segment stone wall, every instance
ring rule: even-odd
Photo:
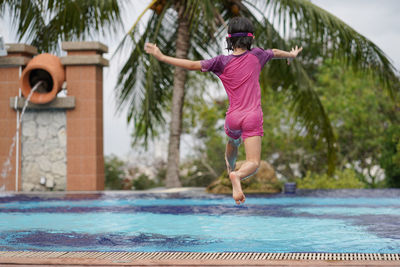
[[[27,110],[24,116],[22,124],[21,151],[22,151],[21,160],[22,164],[21,169],[22,191],[38,191],[61,190],[66,190],[66,172],[67,168],[66,149],[66,115],[64,110]]]

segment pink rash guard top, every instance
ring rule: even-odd
[[[234,139],[238,139],[242,136],[243,139],[253,136],[263,136],[263,115],[261,107],[261,95],[259,81],[259,75],[266,62],[270,60],[274,55],[271,49],[266,50],[259,48],[254,48],[239,55],[220,55],[211,59],[201,61],[201,71],[210,71],[217,75],[222,82],[228,96],[229,102],[229,107],[226,113],[225,124],[225,131],[228,136]]]

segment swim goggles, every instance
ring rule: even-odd
[[[228,38],[233,37],[253,37],[255,36],[251,33],[241,32],[237,33],[228,34]]]

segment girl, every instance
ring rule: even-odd
[[[259,48],[251,48],[254,37],[254,27],[249,19],[241,17],[236,17],[229,21],[227,43],[227,49],[234,52],[228,56],[222,55],[208,60],[196,61],[171,57],[164,55],[155,44],[146,43],[145,47],[145,51],[163,62],[179,67],[191,70],[211,71],[219,77],[223,84],[228,96],[229,102],[229,106],[225,120],[225,131],[228,137],[228,141],[226,147],[225,158],[229,177],[232,183],[233,197],[237,204],[244,203],[245,199],[241,186],[241,181],[256,173],[260,163],[261,145],[261,138],[263,135],[263,115],[261,107],[261,97],[259,81],[259,77],[261,70],[267,61],[273,58],[284,58],[288,60],[295,58],[302,49],[297,47],[288,52],[276,49],[270,49],[266,50]],[[243,138],[246,156],[246,160],[239,170],[235,171],[235,166],[238,148],[242,141]]]

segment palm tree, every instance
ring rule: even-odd
[[[88,0],[82,1],[60,0],[55,1],[51,0],[47,1],[35,0],[0,0],[0,15],[4,18],[7,13],[10,19],[10,23],[16,32],[19,41],[23,40],[38,48],[38,52],[60,51],[60,41],[71,41],[84,40],[97,34],[102,34],[106,33],[106,29],[110,32],[121,25],[120,8],[120,3],[116,0]]]
[[[282,61],[275,61],[264,69],[260,79],[261,88],[265,88],[269,85],[287,94],[292,103],[291,110],[310,134],[326,143],[329,167],[327,172],[333,172],[335,164],[335,139],[329,119],[314,89],[310,70],[315,66],[315,62],[325,57],[334,57],[342,59],[356,69],[377,75],[393,99],[399,90],[394,67],[385,55],[376,45],[331,14],[306,0],[269,0],[265,1],[235,0],[153,0],[142,14],[150,8],[155,12],[142,24],[148,25],[141,34],[137,26],[141,15],[121,43],[121,48],[128,43],[132,50],[119,76],[117,91],[121,107],[128,105],[129,111],[128,120],[133,120],[135,124],[135,137],[147,139],[156,135],[165,128],[166,111],[170,111],[170,127],[167,174],[166,183],[167,187],[180,186],[179,177],[179,155],[180,137],[182,130],[182,110],[185,100],[185,83],[187,76],[186,71],[176,68],[173,76],[172,67],[162,64],[145,54],[143,50],[145,42],[155,42],[164,53],[183,58],[200,59],[214,56],[222,52],[219,42],[226,33],[226,25],[230,18],[239,15],[247,17],[255,24],[256,45],[267,48],[277,48],[289,50],[295,44],[303,45],[305,49],[300,63],[298,59],[289,67]],[[169,101],[172,93],[172,102]]]
[[[295,60],[289,68],[283,61],[275,61],[265,67],[260,78],[261,88],[272,86],[276,90],[285,93],[291,101],[291,109],[308,133],[326,144],[330,173],[335,166],[335,139],[330,122],[313,87],[311,71],[323,57],[333,57],[342,59],[356,69],[379,77],[383,86],[394,99],[399,91],[399,85],[395,69],[387,57],[377,46],[331,14],[306,0],[154,0],[150,1],[148,6],[120,43],[120,51],[125,47],[130,49],[128,58],[121,70],[116,87],[117,96],[121,109],[128,106],[128,121],[135,123],[134,133],[135,141],[144,140],[154,137],[165,128],[166,120],[170,119],[169,136],[168,166],[166,187],[180,186],[179,177],[179,163],[180,137],[182,130],[182,112],[185,99],[185,87],[188,77],[186,71],[163,64],[145,54],[143,48],[146,41],[155,42],[165,54],[198,60],[222,53],[220,42],[226,32],[226,25],[233,16],[241,15],[250,18],[255,26],[256,45],[265,48],[276,48],[289,50],[293,45],[303,45],[304,49],[301,60]],[[120,2],[116,0],[100,0],[78,1],[65,0],[51,1],[0,0],[0,14],[10,11],[11,17],[21,40],[25,38],[42,51],[57,50],[59,40],[80,40],[91,35],[91,29],[100,32],[117,27],[120,23]],[[148,19],[144,20],[142,16],[149,8],[154,11]],[[146,26],[144,31],[140,31],[139,22]]]

